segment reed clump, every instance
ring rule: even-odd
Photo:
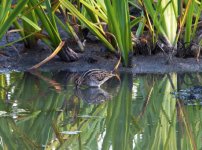
[[[151,1],[141,0],[137,1],[127,0],[56,0],[26,0],[22,1],[0,0],[0,6],[1,11],[0,18],[0,40],[9,33],[16,32],[20,34],[19,38],[5,45],[1,45],[1,48],[22,41],[26,48],[30,49],[36,46],[39,40],[45,43],[53,52],[52,56],[59,55],[62,60],[67,62],[71,61],[75,61],[79,59],[79,57],[75,51],[70,46],[68,41],[61,47],[61,43],[65,42],[64,36],[63,38],[60,32],[66,32],[67,37],[74,40],[80,49],[80,52],[83,52],[86,38],[89,31],[106,46],[109,51],[122,56],[122,65],[129,68],[132,54],[145,53],[145,48],[147,54],[150,55],[156,52],[156,46],[165,53],[169,61],[172,61],[172,57],[176,55],[182,57],[186,57],[188,54],[198,58],[200,55],[200,50],[202,41],[199,34],[196,33],[200,28],[201,21],[200,19],[202,7],[202,3],[197,0],[193,1],[189,0],[183,1],[175,0],[171,1],[167,0]]]

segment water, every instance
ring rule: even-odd
[[[179,89],[184,89],[196,85],[202,85],[202,74],[174,74],[176,73],[161,75],[141,75],[121,74],[121,82],[115,79],[111,80],[100,89],[84,89],[76,90],[73,83],[73,79],[75,75],[64,72],[57,73],[39,73],[35,74],[25,73],[0,74],[0,145],[1,149],[7,149],[11,150],[16,149],[47,149],[98,150],[128,150],[132,149],[145,150],[160,150],[165,149],[170,150],[181,149],[185,150],[198,149],[202,149],[202,110],[200,105],[185,105],[184,100],[179,101],[170,93]]]

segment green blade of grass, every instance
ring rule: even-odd
[[[93,13],[100,17],[103,21],[107,23],[108,19],[107,21],[107,16],[103,13],[101,13],[89,4],[86,2],[82,0],[79,1],[86,7],[92,11],[92,13]]]
[[[34,0],[30,1],[30,2],[36,13],[43,25],[45,29],[50,37],[51,42],[53,47],[57,47],[57,46],[61,41],[61,39],[58,32],[56,28],[54,28],[54,26],[51,21],[46,14],[41,6],[38,6],[38,1]]]
[[[176,0],[171,1],[169,0],[162,0],[160,5],[161,5],[162,13],[161,19],[160,22],[162,19],[162,26],[171,45],[174,46],[175,46],[175,40],[177,29],[177,17],[175,12],[177,11],[177,7],[178,5]]]
[[[5,48],[3,47],[11,46],[16,43],[21,41],[26,40],[26,38],[30,37],[37,33],[38,31],[31,33],[28,35],[24,36],[21,38],[12,42],[6,44],[2,46],[0,46],[0,48]]]
[[[31,20],[25,16],[22,15],[21,18],[22,19],[35,29],[38,31],[42,30],[40,27]]]
[[[0,3],[0,11],[1,9],[0,18],[0,25],[2,25],[5,21],[7,18],[9,14],[11,9],[10,9],[12,1],[13,0],[2,0]]]
[[[185,45],[186,47],[190,45],[191,39],[192,32],[191,34],[192,24],[193,17],[194,13],[193,15],[194,11],[194,6],[195,2],[192,2],[188,11],[187,18],[186,16],[185,30],[184,43],[187,43]]]
[[[144,17],[140,16],[142,17],[138,17],[132,20],[130,24],[131,29],[132,28],[136,25],[141,22],[144,22]]]
[[[27,4],[28,0],[24,0],[19,3],[17,5],[11,13],[7,19],[0,28],[0,41],[10,26],[16,18],[21,12],[24,8],[25,5]]]
[[[114,51],[115,49],[107,40],[97,28],[95,24],[92,23],[81,14],[69,1],[61,0],[60,0],[61,4],[66,8],[73,14],[82,22],[90,29],[92,33],[93,33],[107,46],[110,50]]]
[[[198,7],[200,8],[196,9],[199,11],[196,13],[196,18],[194,24],[193,33],[192,34],[192,38],[196,37],[195,36],[198,25],[198,21],[199,22],[202,10],[202,1]]]
[[[152,2],[150,1],[148,1],[144,0],[143,3],[144,1],[144,5],[146,9],[147,10],[149,15],[151,16],[153,23],[157,29],[162,35],[166,37],[166,34],[162,26],[158,20],[157,21],[157,17],[158,19],[157,14],[154,7],[153,6]]]
[[[132,51],[132,46],[131,31],[129,14],[128,1],[126,0],[117,0],[119,1],[113,0],[112,1],[104,0],[107,11],[108,22],[109,30],[115,37],[117,42],[118,48],[119,49],[124,61],[124,66],[128,66],[128,56],[130,51]]]
[[[180,18],[182,18],[180,21],[179,29],[178,30],[175,40],[175,44],[176,44],[179,38],[182,31],[182,29],[186,21],[187,15],[192,2],[192,0],[188,0],[185,10],[184,15]]]
[[[78,45],[81,51],[84,51],[84,47],[81,41],[76,33],[71,25],[67,22],[66,21],[66,26],[56,15],[56,20],[57,22],[63,29],[66,33],[72,35],[73,39],[74,38]]]

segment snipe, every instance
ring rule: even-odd
[[[113,77],[117,77],[120,80],[119,76],[115,73],[121,61],[121,55],[120,57],[113,70],[114,71],[108,71],[100,69],[92,69],[84,73],[75,81],[76,87],[80,87],[80,86],[84,85],[92,87],[99,87],[108,80]]]
[[[91,70],[90,70],[82,74],[75,82],[76,86],[78,87],[84,85],[92,87],[99,87],[109,79],[115,76],[118,76],[112,72],[100,69],[93,69]]]

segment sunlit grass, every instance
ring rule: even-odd
[[[132,52],[132,40],[131,33],[130,22],[129,11],[128,0],[113,0],[111,1],[105,0],[105,4],[107,12],[108,22],[109,31],[114,35],[115,39],[115,41],[112,41],[116,43],[118,47],[117,47],[120,52],[121,52],[124,62],[124,66],[128,66],[129,60],[128,61],[129,53]]]
[[[188,10],[187,13],[185,24],[185,31],[184,42],[186,47],[191,45],[193,40],[197,38],[196,36],[195,38],[196,32],[196,31],[199,19],[201,15],[202,7],[202,3],[197,3],[197,1],[192,1],[194,2],[190,2],[190,5]],[[189,3],[187,1],[187,7]]]
[[[155,3],[151,1],[143,1],[142,5],[144,5],[153,23],[153,29],[156,28],[156,30],[154,33],[158,35],[159,34],[163,35],[166,39],[168,43],[174,47],[176,46],[175,40],[177,32],[177,19],[178,13],[177,15],[178,9],[178,2],[177,0],[173,1],[165,0],[161,0],[156,3]]]
[[[159,36],[163,36],[167,42],[168,46],[176,49],[179,41],[185,44],[186,49],[194,41],[196,45],[201,45],[201,40],[194,40],[197,39],[196,35],[197,29],[200,19],[202,8],[201,2],[197,0],[195,1],[188,0],[184,1],[172,0],[149,1],[143,0],[138,1],[126,0],[78,0],[75,2],[62,0],[50,1],[52,0],[41,1],[37,0],[16,2],[16,5],[13,5],[11,0],[2,0],[0,3],[1,14],[0,15],[0,40],[5,36],[7,32],[12,33],[11,26],[16,28],[12,30],[20,33],[21,38],[3,46],[9,46],[21,40],[24,41],[25,47],[30,48],[34,47],[39,39],[43,41],[47,45],[54,51],[63,40],[61,34],[60,28],[68,34],[65,38],[70,37],[76,41],[81,51],[84,51],[82,29],[88,28],[93,35],[98,39],[111,51],[115,53],[119,53],[122,57],[123,66],[128,67],[130,62],[129,55],[135,51],[133,42],[132,41],[132,37],[139,38],[144,33],[152,35],[152,44],[156,43]],[[62,48],[58,54],[64,62],[68,60],[66,51]],[[133,9],[137,10],[141,12],[133,15]]]
[[[25,0],[18,3],[16,7],[12,10],[11,7],[11,2],[13,1],[9,0],[8,1],[6,0],[2,0],[0,3],[1,12],[0,19],[0,41],[5,34],[9,28],[12,24],[22,11],[26,5],[28,1],[29,0]]]
[[[94,34],[107,46],[110,50],[114,51],[115,49],[107,40],[101,31],[100,32],[99,26],[98,26],[95,24],[94,24],[90,21],[81,13],[75,8],[75,6],[68,1],[60,0],[61,4],[66,8],[74,15],[78,18],[77,19],[87,26],[93,34]]]

